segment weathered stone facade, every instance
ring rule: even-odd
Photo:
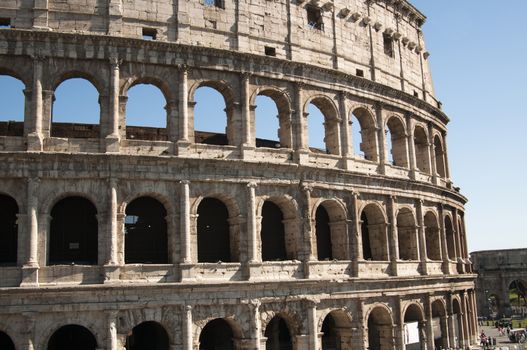
[[[494,310],[497,317],[505,316],[510,317],[516,310],[516,314],[522,314],[520,307],[515,310],[511,307],[509,294],[511,285],[515,287],[514,282],[519,282],[518,285],[523,291],[524,295],[527,287],[527,249],[513,249],[482,251],[472,252],[470,255],[473,262],[475,272],[478,274],[476,286],[478,311],[480,315],[490,316]],[[490,305],[488,299],[494,297],[491,301],[497,305]]]
[[[0,230],[13,231],[14,247],[0,268],[0,341],[9,335],[16,349],[54,349],[62,332],[86,332],[98,349],[135,349],[130,334],[140,343],[139,326],[146,325],[168,339],[150,349],[205,349],[207,326],[224,322],[234,349],[276,349],[284,343],[291,349],[351,349],[404,349],[406,323],[419,322],[420,349],[465,347],[477,340],[474,276],[467,254],[463,204],[467,201],[451,184],[446,147],[446,117],[434,95],[421,28],[426,18],[405,1],[277,1],[129,0],[37,0],[29,2],[10,0],[0,3],[0,73],[13,76],[25,83],[25,122],[0,125],[0,196],[7,220]],[[87,78],[99,92],[100,124],[89,126],[52,123],[53,92],[62,81],[75,77]],[[126,127],[127,90],[140,82],[157,85],[167,100],[167,129]],[[223,145],[202,143],[204,136],[194,130],[194,93],[200,85],[215,88],[225,98],[228,123]],[[155,206],[161,240],[150,258],[139,263],[127,244],[138,215],[129,207],[143,199]],[[256,95],[270,96],[279,107],[279,146],[256,147],[254,107]],[[311,102],[325,114],[325,153],[308,148],[307,107]],[[218,216],[224,207],[227,249],[216,259],[220,247],[206,247],[204,220]],[[67,227],[69,214],[86,220],[75,234],[87,241],[68,241],[59,228]],[[354,155],[351,128],[361,128],[363,157]],[[274,246],[279,231],[283,253],[268,251]],[[360,125],[351,125],[351,114],[356,115]],[[392,146],[389,150],[386,132],[390,131]],[[219,210],[205,212],[205,203]]]

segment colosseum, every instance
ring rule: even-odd
[[[468,257],[464,221],[465,198],[451,182],[446,141],[448,119],[435,95],[422,30],[426,17],[406,0],[2,0],[0,4],[0,74],[23,83],[23,120],[0,122],[0,349],[191,350],[195,349],[358,350],[468,348],[477,341],[475,277]],[[96,124],[53,122],[53,105],[57,88],[74,77],[88,81],[98,91],[100,111]],[[161,128],[126,124],[128,91],[139,84],[151,84],[161,91],[166,101],[166,126]],[[216,90],[225,100],[226,132],[214,134],[195,129],[196,91],[203,86]],[[260,96],[270,97],[278,109],[276,141],[256,138],[256,99]],[[324,148],[309,147],[309,109],[313,106],[323,114]]]

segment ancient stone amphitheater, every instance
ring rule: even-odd
[[[467,253],[463,206],[466,200],[450,182],[446,141],[448,119],[434,93],[421,26],[426,18],[406,0],[27,0],[0,1],[0,74],[17,78],[25,87],[25,120],[0,122],[0,349],[9,349],[309,349],[408,349],[465,348],[476,341],[474,275]],[[99,92],[100,114],[97,125],[52,122],[54,94],[59,85],[70,78],[86,78]],[[138,84],[152,84],[161,90],[166,100],[166,128],[126,126],[127,91]],[[223,135],[195,131],[195,90],[204,86],[214,89],[224,97],[227,126]],[[278,140],[256,140],[255,100],[259,95],[273,99],[279,112]],[[325,150],[309,147],[308,106],[316,106],[324,116]],[[353,149],[352,134],[360,129],[360,149]]]

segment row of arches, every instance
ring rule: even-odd
[[[396,166],[410,168],[411,147],[415,148],[415,167],[422,172],[432,174],[431,162],[435,160],[435,171],[443,178],[447,177],[446,158],[443,137],[439,131],[430,136],[428,128],[420,124],[408,127],[405,119],[395,115],[385,118],[384,125],[378,125],[375,112],[364,106],[350,106],[350,129],[348,137],[353,143],[348,146],[343,144],[339,109],[330,97],[321,95],[305,96],[306,102],[302,107],[307,116],[305,131],[294,130],[292,99],[287,91],[274,87],[256,89],[249,101],[251,125],[247,133],[251,136],[256,147],[280,148],[292,148],[302,142],[297,134],[306,132],[307,144],[312,150],[338,155],[346,153],[345,148],[350,147],[354,156],[379,163],[381,148],[386,149],[386,161]],[[60,137],[95,138],[99,137],[102,112],[104,108],[99,96],[102,86],[89,75],[69,73],[53,87],[50,128],[50,135]],[[126,139],[168,140],[170,131],[173,126],[177,104],[173,102],[173,92],[159,79],[145,78],[123,84],[120,93],[120,114],[126,127]],[[232,89],[227,82],[202,80],[195,83],[189,90],[189,111],[192,128],[191,135],[196,143],[223,145],[235,145],[240,142],[238,134],[241,127],[238,114],[239,104]],[[0,121],[16,120],[22,122],[29,117],[24,94],[24,84],[16,78],[0,74],[0,88],[12,91],[5,95],[10,109],[5,110],[0,116]],[[23,129],[13,124],[10,131],[6,129],[4,133],[22,136]],[[377,130],[382,127],[385,132],[386,144],[382,145]],[[73,123],[78,127],[67,126]],[[20,92],[14,95],[12,90]]]
[[[96,207],[89,199],[81,196],[69,196],[59,200],[52,206],[47,239],[48,253],[47,263],[51,265],[58,264],[98,264],[100,216]],[[124,263],[161,264],[172,263],[170,236],[174,236],[175,227],[169,228],[170,221],[166,206],[159,200],[150,196],[143,196],[134,199],[125,206],[122,224],[124,251]],[[195,261],[207,263],[226,262],[240,262],[242,253],[239,218],[240,212],[234,200],[224,197],[202,197],[195,209],[192,235],[196,251]],[[270,197],[263,200],[257,210],[257,233],[261,261],[301,260],[303,252],[301,233],[301,216],[294,201],[285,197]],[[428,260],[443,261],[442,242],[444,232],[449,260],[454,260],[465,255],[455,246],[465,239],[456,239],[451,216],[446,214],[441,224],[435,211],[427,210],[423,218],[425,252],[420,251],[419,223],[411,208],[404,206],[397,210],[395,218],[398,249],[398,260],[420,261],[424,253]],[[320,200],[314,209],[310,224],[312,228],[312,252],[314,260],[352,260],[351,247],[359,242],[353,241],[353,222],[348,220],[349,214],[345,204],[337,199]],[[384,261],[390,260],[389,240],[391,235],[387,215],[378,203],[367,203],[359,212],[362,255],[363,260]],[[17,221],[19,210],[16,200],[6,195],[0,195],[0,264],[17,264],[18,226]],[[458,220],[458,230],[463,233],[462,221]]]
[[[449,307],[443,299],[432,300],[428,313],[420,303],[412,302],[404,305],[398,317],[387,304],[377,303],[368,307],[363,321],[355,320],[364,323],[364,333],[358,332],[351,314],[346,309],[332,309],[322,313],[316,322],[316,333],[308,336],[316,337],[321,349],[326,350],[340,349],[347,350],[354,348],[356,343],[363,342],[366,348],[380,350],[397,348],[416,349],[427,349],[431,343],[436,348],[459,348],[475,334],[473,314],[470,308],[467,316],[463,317],[463,308],[458,298],[453,298]],[[243,327],[235,317],[219,318],[212,318],[201,327],[197,327],[197,347],[201,350],[230,350],[239,349],[242,343],[255,339],[254,335],[244,334]],[[304,343],[298,341],[298,336],[306,333],[301,329],[289,312],[279,312],[272,315],[262,326],[259,346],[268,350],[299,350],[304,348]],[[169,350],[177,340],[171,338],[163,325],[155,321],[144,321],[133,327],[122,340],[124,348],[128,350]],[[100,348],[96,336],[85,325],[69,324],[60,327],[53,332],[47,341],[47,350],[63,350],[67,349],[94,350]],[[5,332],[0,332],[0,344],[4,350],[16,349],[12,340]],[[425,326],[427,322],[431,322],[430,327]]]

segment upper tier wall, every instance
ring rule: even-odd
[[[303,63],[333,68],[350,74],[361,75],[376,82],[410,93],[438,107],[434,94],[424,41],[420,27],[426,18],[405,1],[396,1],[336,0],[332,2],[328,0],[217,0],[215,5],[205,5],[209,0],[151,0],[58,0],[34,1],[4,0],[0,5],[0,19],[16,28],[36,28],[54,31],[107,35],[136,38],[142,38],[144,33],[155,36],[155,40],[216,48],[264,55],[266,48],[274,49],[276,57]],[[314,27],[308,23],[318,16],[321,22]]]

